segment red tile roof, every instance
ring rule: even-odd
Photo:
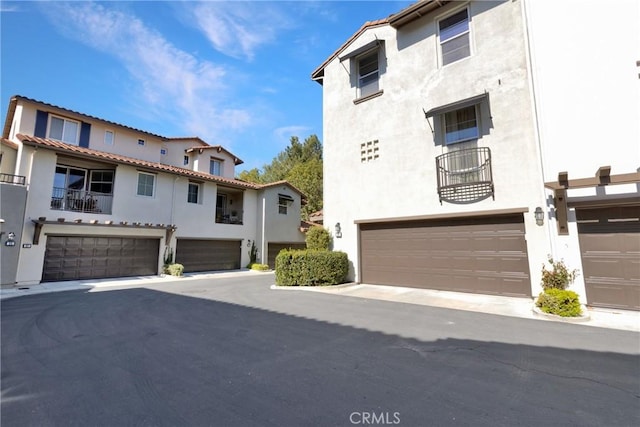
[[[9,147],[17,150],[20,147],[16,143],[6,138],[1,138],[1,142],[3,145],[7,145]]]
[[[223,147],[219,145],[215,146],[211,146],[207,144],[207,146],[199,146],[191,147],[186,150],[187,153],[192,152],[198,150],[214,149],[218,152],[224,151],[225,152],[229,155],[234,158],[235,165],[239,165],[243,163],[245,163],[244,162],[232,153],[227,150]]]

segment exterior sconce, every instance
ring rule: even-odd
[[[536,207],[535,211],[534,212],[535,219],[538,226],[542,226],[544,222],[544,213],[541,207]]]
[[[247,247],[250,247],[251,245],[251,239],[247,239]]]
[[[339,222],[335,224],[335,236],[336,238],[340,238],[342,237],[341,226]]]

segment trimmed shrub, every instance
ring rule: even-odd
[[[250,263],[248,266],[248,268],[252,270],[263,271],[269,271],[270,269],[268,265],[267,264],[263,264],[257,263],[253,262],[255,263]]]
[[[575,269],[570,271],[565,264],[563,260],[558,261],[554,261],[550,255],[548,261],[552,268],[551,270],[547,270],[546,266],[542,264],[542,286],[543,290],[556,289],[564,290],[574,281],[578,274],[578,270]]]
[[[313,226],[307,231],[305,240],[307,249],[314,250],[329,250],[331,246],[332,242],[332,238],[328,230],[322,227],[318,226]]]
[[[171,275],[174,276],[181,276],[183,275],[184,267],[182,264],[176,263],[174,263],[167,266],[166,267],[166,272]]]
[[[348,272],[348,258],[346,253],[337,251],[317,250],[311,250],[281,250],[276,259],[276,284],[282,286],[323,286],[339,284],[345,282]]]
[[[543,312],[564,317],[577,317],[581,315],[582,311],[578,296],[575,292],[566,290],[552,288],[546,290],[540,294],[536,302],[536,306]]]

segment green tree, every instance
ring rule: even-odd
[[[282,180],[286,180],[307,195],[307,203],[302,210],[303,219],[307,219],[309,214],[322,209],[323,187],[323,170],[322,145],[316,135],[311,135],[302,142],[295,136],[291,137],[289,146],[275,157],[270,164],[263,166],[262,170],[255,168],[248,171],[241,171],[236,178],[246,181],[261,184],[265,184]]]

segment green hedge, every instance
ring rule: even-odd
[[[268,265],[266,264],[254,263],[250,263],[248,266],[249,269],[259,271],[269,271],[270,269]]]
[[[578,294],[572,291],[551,288],[546,290],[540,294],[536,302],[536,306],[540,308],[540,310],[546,313],[558,315],[564,317],[579,317],[582,313],[581,307]]]
[[[170,264],[167,266],[165,268],[166,273],[171,275],[174,276],[181,276],[183,275],[184,267],[182,264],[176,263],[172,263],[174,264]]]
[[[276,259],[276,284],[282,286],[322,286],[339,284],[345,282],[348,272],[349,267],[347,253],[337,251],[315,250],[281,250]]]

